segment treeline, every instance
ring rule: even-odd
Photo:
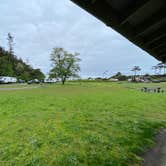
[[[0,76],[7,76],[16,77],[18,79],[24,80],[26,81],[34,79],[43,80],[45,76],[44,75],[40,70],[41,69],[33,69],[30,65],[26,64],[23,60],[16,57],[11,51],[7,51],[1,47],[0,48]]]

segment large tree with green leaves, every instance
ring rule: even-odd
[[[13,47],[14,45],[14,38],[9,32],[8,35],[7,39],[9,48],[7,52],[4,48],[3,49],[0,45],[0,76],[8,76],[17,77],[18,79],[22,79],[26,81],[33,79],[43,80],[45,77],[45,76],[41,71],[40,69],[34,69],[29,65],[25,63],[22,59],[18,59],[16,55],[14,55]]]
[[[14,48],[14,37],[10,34],[12,33],[8,33],[7,39],[8,41],[9,52],[10,54],[14,54],[13,48],[14,50],[13,46]]]
[[[44,75],[41,71],[40,69],[34,69],[29,65],[26,64],[22,59],[18,59],[17,57],[5,50],[1,47],[0,48],[0,76],[6,76],[17,77],[18,79],[22,79],[26,81],[33,79],[43,80],[45,76]]]
[[[73,54],[69,53],[62,48],[53,48],[51,55],[52,69],[50,71],[50,77],[52,78],[56,78],[61,80],[62,84],[64,84],[66,80],[67,79],[73,77],[78,77],[78,73],[80,70],[79,61],[80,63],[79,53],[75,53]]]
[[[135,72],[134,73],[134,76],[133,81],[136,81],[137,72],[142,70],[141,69],[139,66],[134,66],[131,71]]]

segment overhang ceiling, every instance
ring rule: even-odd
[[[141,48],[153,56],[157,59],[161,61],[166,62],[166,0],[71,0],[87,11],[92,14],[106,24],[106,25],[111,27]]]

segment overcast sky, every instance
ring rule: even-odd
[[[51,51],[53,47],[62,47],[71,52],[79,52],[82,60],[81,65],[81,76],[103,76],[104,71],[108,70],[107,75],[111,75],[119,71],[126,74],[131,74],[131,70],[132,66],[139,65],[142,69],[141,73],[146,73],[151,71],[151,66],[155,65],[159,62],[136,46],[107,26],[68,0],[5,0],[1,0],[0,7],[0,45],[7,48],[7,40],[6,42],[7,33],[9,32],[15,37],[15,46],[14,50],[16,55],[26,61],[28,60],[31,65],[36,68],[40,68],[46,75],[50,68],[50,64],[49,60]]]

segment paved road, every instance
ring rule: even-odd
[[[158,135],[157,135],[156,139],[156,143],[157,143],[155,147],[151,149],[145,154],[144,158],[144,162],[142,166],[166,166],[166,129],[162,129]]]
[[[9,91],[16,90],[29,89],[39,88],[41,86],[37,86],[33,87],[24,87],[10,88],[0,88],[0,91]]]

